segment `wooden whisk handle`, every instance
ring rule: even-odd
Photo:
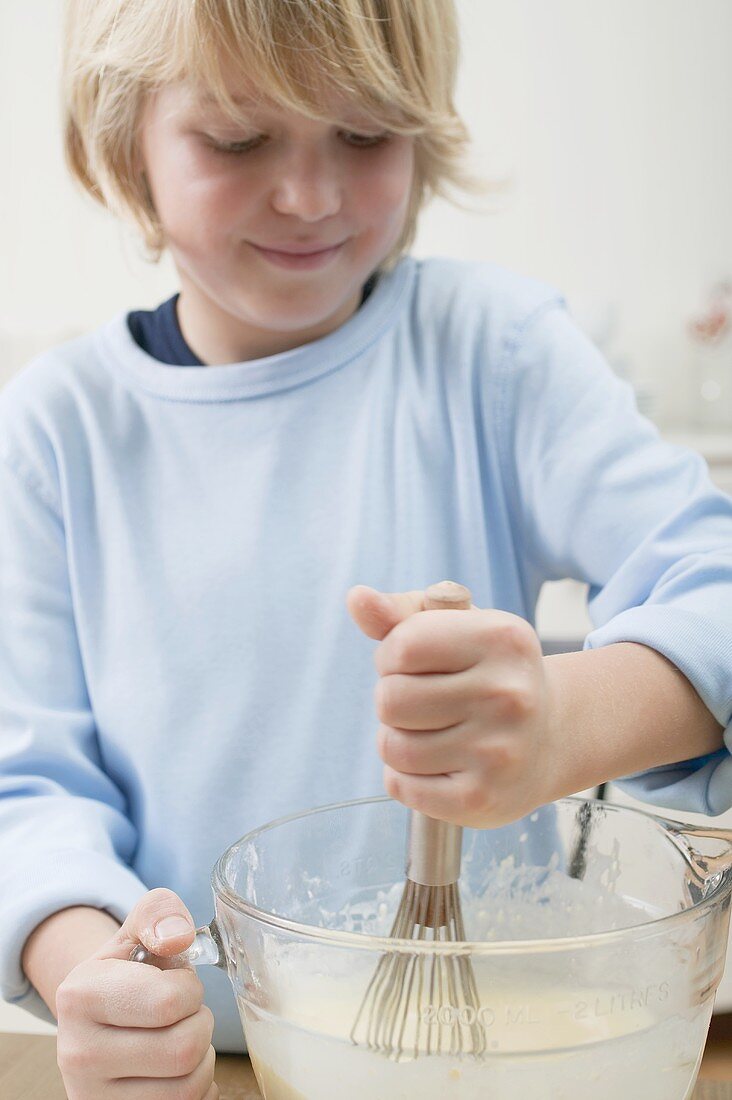
[[[472,598],[470,590],[464,586],[453,581],[445,580],[429,586],[425,592],[425,610],[453,609],[460,610],[470,610],[472,605]]]

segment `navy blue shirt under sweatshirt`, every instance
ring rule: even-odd
[[[129,328],[136,343],[147,353],[162,363],[181,366],[201,366],[205,365],[195,354],[186,342],[180,327],[177,314],[178,293],[153,310],[147,311],[142,310],[129,313],[127,320]],[[374,273],[366,282],[359,307],[363,305],[375,286],[377,277]]]

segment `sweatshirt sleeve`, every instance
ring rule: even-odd
[[[713,486],[705,461],[696,452],[664,442],[655,426],[638,412],[632,387],[616,376],[601,354],[571,318],[562,299],[541,306],[508,336],[497,381],[497,427],[504,451],[502,461],[512,483],[512,509],[527,569],[544,579],[574,578],[589,584],[588,608],[594,628],[583,643],[586,650],[625,641],[645,644],[666,656],[689,680],[724,730],[724,747],[713,754],[662,766],[615,781],[633,797],[660,806],[715,815],[732,808],[732,500]]]
[[[53,1017],[20,968],[21,951],[29,934],[44,918],[68,906],[86,905],[105,909],[121,921],[147,889],[127,865],[136,846],[136,832],[127,815],[124,795],[104,770],[77,640],[66,558],[63,518],[52,493],[30,466],[0,447],[0,992],[3,998],[52,1023]]]

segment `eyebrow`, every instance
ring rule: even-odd
[[[238,106],[252,110],[277,111],[278,107],[276,103],[262,99],[255,100],[250,95],[230,96],[232,102]],[[212,106],[220,106],[220,102],[213,93],[207,92],[196,100],[196,104],[203,107]],[[366,119],[359,114],[358,108],[351,105],[346,105],[346,117],[351,117],[360,122]]]
[[[221,103],[213,93],[207,93],[196,100],[197,104],[201,106],[217,106]],[[232,96],[230,100],[238,106],[254,106],[256,102],[249,97],[241,96]]]
[[[234,102],[238,104],[254,103],[255,101],[251,97],[243,95],[234,95],[229,97]],[[216,96],[212,93],[205,93],[204,98],[204,102],[217,102]]]

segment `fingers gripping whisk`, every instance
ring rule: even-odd
[[[486,1048],[485,1031],[472,964],[464,949],[465,935],[458,886],[460,876],[462,828],[412,811],[407,846],[406,884],[390,935],[395,939],[416,941],[415,951],[396,949],[383,955],[369,984],[351,1033],[351,1040],[396,1060],[427,1054],[482,1056]],[[425,596],[425,610],[470,610],[472,596],[467,588],[446,580],[427,589]],[[452,951],[446,947],[450,942],[456,945]]]

